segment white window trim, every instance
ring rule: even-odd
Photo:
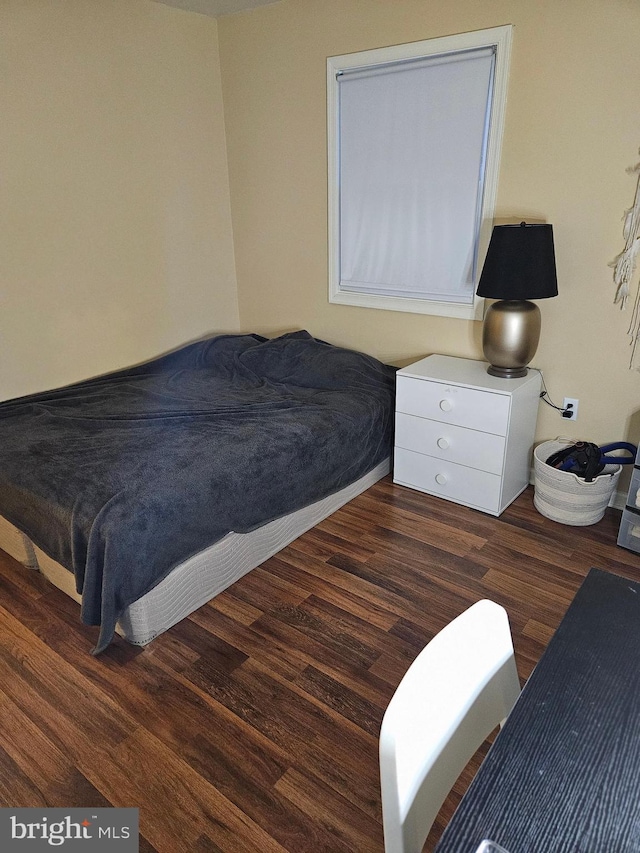
[[[486,166],[478,250],[478,271],[482,266],[491,234],[498,184],[500,156],[505,123],[506,101],[513,25],[507,25],[493,28],[328,58],[327,65],[328,200],[329,302],[354,306],[453,317],[470,320],[482,320],[484,300],[476,296],[472,305],[428,300],[363,294],[345,291],[340,289],[340,218],[338,124],[338,91],[337,74],[343,70],[450,52],[486,47],[495,47],[496,54],[490,125],[487,145]]]

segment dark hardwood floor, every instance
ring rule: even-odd
[[[589,568],[594,565],[640,581],[640,556],[615,546],[620,513],[610,509],[599,524],[581,529],[556,524],[535,512],[530,488],[499,519],[395,486],[386,478],[143,650],[118,640],[98,659],[89,654],[97,632],[80,624],[78,606],[39,576],[0,552],[0,806],[134,806],[140,808],[140,851],[215,853],[383,853],[378,781],[377,739],[383,711],[407,666],[435,632],[476,600],[486,596],[504,605],[510,616],[520,677],[526,680]],[[445,804],[426,847],[430,850],[487,748],[486,744]]]

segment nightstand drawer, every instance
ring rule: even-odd
[[[397,380],[396,410],[400,412],[504,436],[508,433],[510,397],[506,395],[398,375]]]
[[[396,416],[395,437],[396,446],[405,449],[499,475],[502,474],[506,440],[504,436],[469,429],[398,412]]]
[[[500,476],[438,459],[396,447],[394,465],[394,482],[427,492],[431,494],[496,514],[499,510],[502,481]]]

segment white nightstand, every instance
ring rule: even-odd
[[[398,371],[397,380],[394,468],[394,482],[498,516],[529,484],[531,460],[541,383],[540,373],[531,369],[524,378],[507,380],[488,375],[486,362],[438,355],[432,355]]]

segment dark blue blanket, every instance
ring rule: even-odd
[[[60,389],[0,403],[0,514],[29,536],[43,551],[74,573],[78,592],[82,594],[82,621],[101,626],[95,654],[109,645],[117,620],[127,606],[151,589],[178,564],[233,531],[243,533],[337,491],[361,477],[391,453],[395,369],[368,356],[321,342],[302,331],[271,340],[256,335],[220,336],[190,345],[146,364]]]

